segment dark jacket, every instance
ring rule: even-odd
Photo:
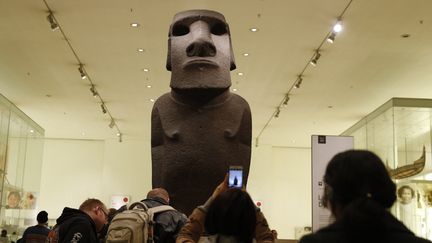
[[[57,220],[57,224],[54,230],[58,230],[58,242],[60,243],[64,242],[71,243],[97,243],[98,241],[96,227],[92,219],[86,213],[79,210],[65,207],[63,211],[61,216]]]
[[[155,243],[171,243],[175,242],[177,235],[182,227],[186,223],[187,219],[186,215],[178,211],[169,210],[171,211],[166,211],[155,215],[154,220],[156,223],[154,229]],[[158,197],[154,197],[156,198],[145,199],[141,201],[150,208],[162,205],[169,205],[166,201]]]
[[[31,242],[33,243],[38,242],[43,243],[45,242],[48,235],[51,230],[47,227],[45,225],[37,224],[39,225],[32,226],[27,228],[24,232],[22,238],[22,243]]]
[[[405,226],[392,215],[387,212],[383,219],[384,223],[382,226],[382,230],[380,230],[379,237],[383,237],[380,239],[380,243],[432,243],[425,239],[417,237]],[[304,236],[298,243],[351,243],[352,241],[345,234],[346,231],[341,223],[336,222],[320,230],[315,233]],[[370,238],[366,238],[361,242],[370,242],[370,239],[377,239],[377,236],[368,232],[364,232],[361,234],[365,236],[369,235]]]

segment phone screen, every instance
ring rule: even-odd
[[[241,166],[230,166],[229,171],[228,185],[229,187],[242,188],[243,186],[243,167]]]

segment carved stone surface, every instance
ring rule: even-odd
[[[205,202],[215,188],[223,179],[230,165],[240,165],[244,167],[244,182],[247,182],[250,164],[251,144],[251,112],[248,104],[242,97],[231,93],[229,89],[231,85],[230,70],[235,69],[229,29],[224,17],[219,13],[207,10],[191,10],[177,13],[169,30],[167,69],[172,71],[171,80],[171,92],[163,95],[155,102],[152,112],[152,181],[153,187],[164,187],[170,194],[170,205],[189,215],[195,207]]]

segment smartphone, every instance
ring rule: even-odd
[[[243,167],[241,166],[231,166],[229,167],[229,171],[228,186],[231,187],[238,188],[242,188],[243,186]]]

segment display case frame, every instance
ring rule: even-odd
[[[432,99],[402,98],[392,98],[345,131],[341,135],[354,137],[354,149],[366,149],[374,152],[382,159],[389,171],[390,175],[397,185],[397,201],[391,210],[393,214],[407,225],[415,234],[432,240],[432,165],[431,161],[432,139]]]

